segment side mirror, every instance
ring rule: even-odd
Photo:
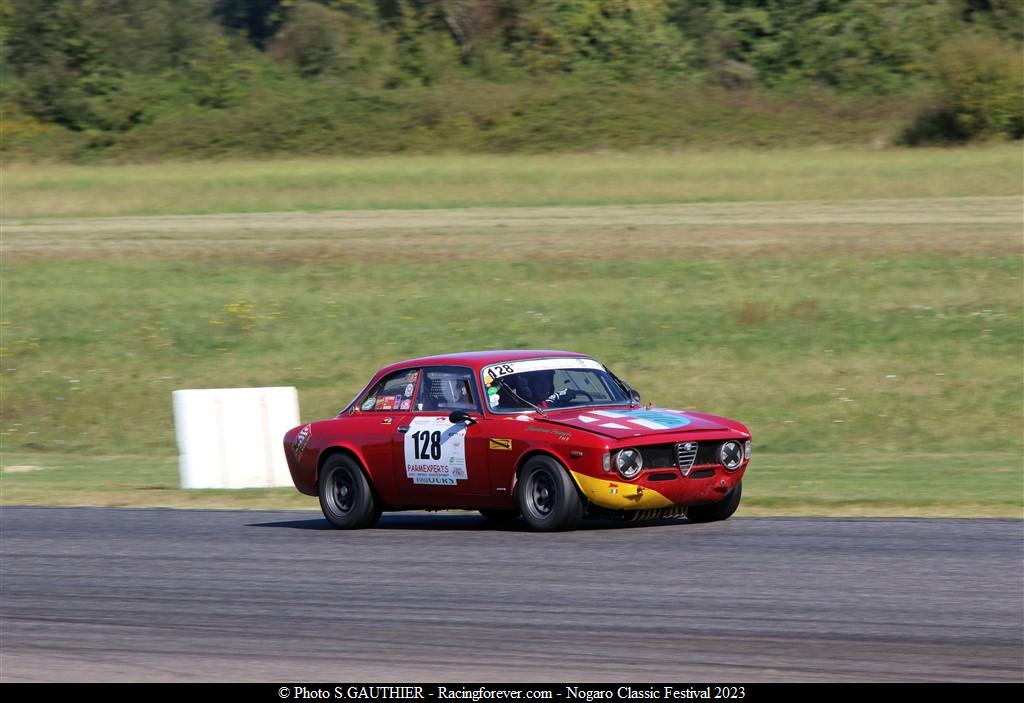
[[[640,393],[636,389],[630,388],[630,399],[638,404],[642,403],[641,402],[641,397]]]
[[[449,417],[449,421],[454,424],[464,423],[475,424],[477,421],[466,412],[461,410],[457,410],[450,413]]]

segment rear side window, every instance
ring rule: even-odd
[[[415,409],[426,412],[450,412],[454,410],[480,411],[473,383],[473,375],[470,369],[462,367],[428,367],[423,370],[423,378]]]
[[[389,375],[374,385],[360,403],[359,407],[361,411],[368,412],[375,411],[390,412],[410,410],[420,374],[418,369],[407,369]]]

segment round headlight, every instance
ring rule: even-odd
[[[635,478],[641,470],[643,465],[641,453],[637,450],[633,448],[629,448],[619,451],[615,456],[615,465],[618,472],[622,478],[627,479]]]
[[[733,440],[729,440],[722,444],[719,451],[719,458],[720,462],[727,470],[732,471],[737,470],[743,461],[744,453],[743,447],[739,441]]]

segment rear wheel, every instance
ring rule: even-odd
[[[327,459],[322,468],[319,483],[319,495],[321,507],[324,515],[333,526],[340,529],[357,529],[371,526],[379,519],[381,512],[377,499],[366,477],[356,462],[348,456],[337,454]]]
[[[732,516],[738,507],[741,498],[742,488],[742,481],[738,481],[730,493],[721,500],[711,504],[691,507],[687,509],[687,517],[690,522],[703,523],[724,520]]]
[[[546,456],[538,456],[529,460],[523,469],[516,487],[516,498],[525,522],[533,529],[539,531],[556,531],[573,529],[584,513],[584,505],[575,485],[565,469],[553,458]]]

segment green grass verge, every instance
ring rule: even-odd
[[[962,451],[968,445],[1008,451],[1021,449],[1021,256],[913,256],[870,258],[859,256],[671,258],[661,261],[429,261],[409,251],[409,259],[305,264],[176,262],[25,261],[4,270],[3,440],[8,450],[174,453],[171,391],[181,388],[293,385],[299,389],[303,419],[333,416],[381,364],[405,358],[460,349],[497,348],[566,348],[596,355],[660,406],[701,409],[747,422],[759,447],[774,452]]]
[[[1022,154],[1018,144],[953,150],[808,150],[747,151],[509,156],[407,156],[289,160],[256,162],[179,163],[129,166],[5,165],[2,210],[5,218],[67,216],[287,211],[380,208],[425,208],[625,203],[939,197],[1019,194],[1021,187]]]
[[[742,420],[752,429],[758,454],[744,510],[788,514],[930,514],[1019,516],[1024,452],[1022,247],[1019,150],[993,149],[909,152],[751,153],[689,156],[623,156],[399,159],[83,169],[21,166],[4,171],[4,211],[31,219],[5,222],[0,269],[0,446],[3,465],[42,465],[44,471],[3,474],[3,503],[58,501],[129,505],[276,506],[307,504],[291,491],[177,492],[171,392],[178,388],[289,385],[299,388],[303,419],[331,416],[383,363],[458,349],[543,347],[579,350],[602,359],[656,404],[714,412]],[[763,198],[783,201],[646,208],[465,210],[331,215],[169,217],[101,220],[73,219],[76,214],[414,205],[658,200],[660,183],[676,200]],[[68,485],[22,492],[51,475]],[[808,203],[805,198],[841,196],[852,200]],[[898,201],[896,194],[944,198]],[[351,166],[350,182],[335,182]],[[163,466],[164,479],[146,473]]]
[[[942,454],[759,454],[754,458],[744,482],[744,497],[738,516],[778,515],[817,516],[1023,517],[1020,455],[1012,453],[981,452]],[[0,502],[4,505],[46,505],[136,507],[264,509],[319,509],[317,501],[290,488],[227,490],[181,490],[175,457],[130,456],[63,456],[51,454],[20,453],[4,456],[4,472],[0,477]]]

